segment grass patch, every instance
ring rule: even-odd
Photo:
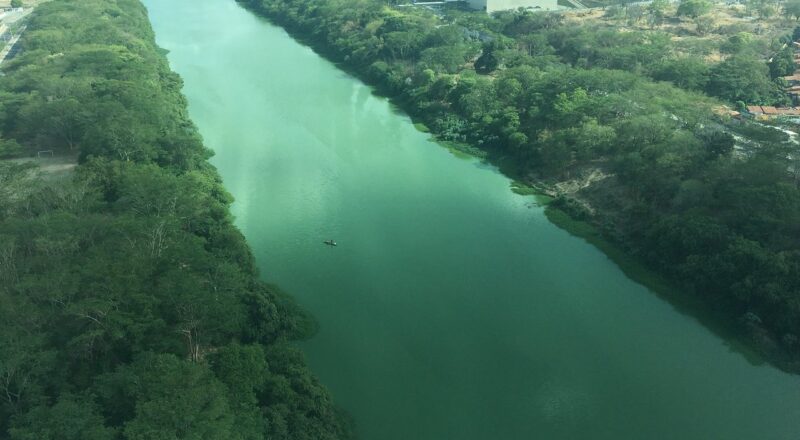
[[[424,123],[420,122],[416,122],[412,125],[419,131],[425,133],[430,133],[431,131]]]
[[[488,155],[484,151],[467,144],[457,142],[440,140],[435,141],[447,149],[455,156],[459,158],[471,158],[475,157],[481,159],[486,159]]]
[[[536,201],[539,206],[547,206],[553,201],[553,197],[547,195],[543,193],[538,189],[534,187],[528,185],[519,181],[513,180],[510,186],[511,191],[517,194],[525,196],[534,196]]]
[[[540,195],[540,191],[535,188],[518,181],[512,181],[511,186],[511,190],[515,193],[521,195]]]

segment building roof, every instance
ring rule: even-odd
[[[796,107],[782,107],[778,108],[773,106],[747,106],[747,111],[752,114],[759,115],[776,116],[783,115],[796,116],[800,116],[800,108]]]
[[[777,114],[782,115],[789,115],[796,116],[800,115],[800,108],[777,108]]]
[[[776,107],[772,106],[761,106],[762,110],[764,114],[771,115],[778,114],[777,109]]]
[[[800,108],[796,107],[780,107],[762,106],[765,115],[800,115]]]
[[[795,74],[787,76],[785,76],[782,78],[788,81],[800,81],[800,73],[795,73]]]
[[[746,107],[748,112],[754,114],[763,114],[763,110],[762,110],[761,106],[748,106]]]

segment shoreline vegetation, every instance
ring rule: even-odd
[[[250,249],[228,212],[231,200],[189,115],[180,77],[170,70],[164,51],[158,48],[144,6],[137,0],[54,0],[38,5],[21,40],[22,52],[4,65],[0,85],[0,213],[0,437],[15,440],[94,440],[174,438],[319,440],[351,438],[351,426],[306,365],[301,352],[290,342],[311,336],[316,324],[286,294],[260,280]],[[41,177],[30,161],[12,158],[33,155],[43,150],[52,152],[54,161],[78,156],[78,165],[66,164],[62,175]]]
[[[713,331],[726,336],[752,363],[764,359],[786,371],[800,373],[800,193],[790,138],[719,111],[724,101],[763,105],[784,103],[781,80],[773,69],[761,56],[792,36],[769,42],[741,32],[716,43],[724,58],[716,64],[683,52],[660,31],[618,31],[565,23],[562,15],[511,10],[491,16],[449,8],[441,15],[419,8],[395,8],[375,0],[236,0],[255,13],[286,29],[292,36],[375,88],[377,94],[387,97],[441,142],[468,146],[522,185],[515,185],[515,192],[529,193],[528,187],[552,197],[546,212],[552,222],[600,248],[631,277],[647,285],[678,308],[690,312]],[[665,20],[665,10],[649,11]]]
[[[595,247],[608,257],[627,277],[640,284],[671,304],[678,312],[695,317],[703,325],[721,338],[726,340],[726,344],[734,351],[744,356],[751,364],[756,365],[766,362],[762,355],[737,335],[737,330],[725,315],[708,309],[699,298],[682,292],[674,281],[667,279],[652,268],[645,265],[644,262],[627,252],[616,243],[608,239],[597,226],[588,219],[579,220],[552,203],[556,198],[547,194],[548,189],[538,188],[514,181],[510,188],[516,194],[534,197],[538,205],[544,207],[544,214],[553,225],[585,241]]]

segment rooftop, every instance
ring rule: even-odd
[[[782,115],[796,116],[800,116],[800,108],[796,107],[787,107],[777,108],[773,106],[747,106],[747,111],[752,114],[757,115],[777,116]]]

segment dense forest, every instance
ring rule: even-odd
[[[786,134],[772,127],[731,118],[722,104],[740,108],[747,104],[781,104],[787,101],[781,77],[794,69],[790,46],[791,34],[770,42],[736,31],[717,47],[722,57],[717,63],[679,49],[676,42],[658,30],[629,32],[565,23],[563,15],[517,11],[489,15],[450,9],[438,14],[422,8],[392,7],[379,0],[238,0],[254,11],[271,19],[393,98],[412,116],[424,122],[440,140],[462,143],[486,154],[515,177],[557,195],[552,205],[593,224],[608,238],[714,310],[758,350],[786,369],[800,372],[800,170],[796,145]],[[704,11],[693,11],[689,1],[678,8],[677,15],[698,16]],[[648,13],[664,19],[664,11],[651,8]],[[769,63],[763,53],[779,50]]]
[[[214,168],[206,161],[210,156],[188,116],[181,82],[155,43],[145,8],[136,0],[54,0],[38,5],[23,37],[21,55],[4,64],[0,85],[0,216],[0,437],[14,440],[195,439],[339,439],[349,437],[349,428],[290,340],[310,335],[314,323],[280,292],[260,281],[249,249],[227,210],[231,200]],[[57,174],[34,168],[30,161],[9,159],[51,150],[56,158],[79,161],[71,172]]]

